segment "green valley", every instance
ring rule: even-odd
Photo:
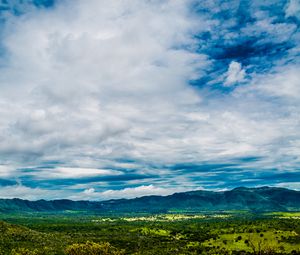
[[[189,214],[150,214],[96,215],[85,215],[79,212],[55,214],[43,213],[1,214],[1,218],[4,222],[0,223],[1,234],[0,239],[0,254],[6,255],[55,255],[86,255],[109,254],[245,254],[300,254],[300,219],[293,217],[278,217],[286,212],[254,214],[242,212],[224,212]],[[297,216],[300,212],[294,212]]]

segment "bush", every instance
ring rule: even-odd
[[[37,255],[37,252],[36,251],[32,251],[25,248],[18,248],[20,249],[15,250],[17,249],[13,249],[11,253],[11,255]]]
[[[67,247],[65,251],[67,255],[121,255],[125,253],[121,250],[119,250],[111,245],[111,244],[107,242],[103,243],[96,243],[88,241],[87,243],[83,244],[73,244]]]

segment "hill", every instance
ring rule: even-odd
[[[75,211],[85,211],[99,213],[136,213],[140,212],[151,213],[166,213],[172,211],[183,211],[187,212],[208,211],[241,210],[256,211],[260,212],[267,211],[289,211],[300,210],[300,191],[291,190],[283,188],[266,187],[252,188],[239,187],[229,191],[217,192],[200,190],[187,192],[177,193],[167,196],[147,196],[131,199],[119,199],[104,201],[83,201],[61,200],[54,200],[50,201],[44,200],[31,201],[19,199],[0,199],[0,212],[52,212]]]

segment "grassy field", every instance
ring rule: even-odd
[[[267,213],[264,215],[269,216],[280,218],[293,219],[300,219],[300,212],[273,212],[271,213]]]
[[[291,238],[297,237],[297,233],[294,231],[283,231],[274,230],[270,231],[266,231],[259,233],[244,233],[224,234],[220,235],[216,238],[212,238],[204,242],[203,245],[214,248],[215,247],[232,251],[236,250],[237,251],[257,252],[262,251],[278,251],[283,252],[290,253],[294,250],[300,250],[300,243],[289,243],[285,241]]]

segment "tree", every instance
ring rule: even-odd
[[[242,240],[242,236],[238,236],[236,239],[236,241],[241,241]]]

